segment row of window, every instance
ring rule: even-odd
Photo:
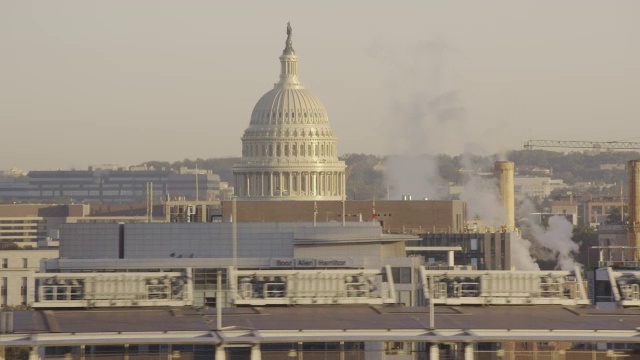
[[[282,145],[278,144],[275,145],[271,144],[268,145],[244,144],[242,156],[245,157],[267,156],[271,157],[290,156],[307,156],[311,157],[318,156],[329,156],[336,157],[336,148],[334,144],[330,143],[322,143],[320,144],[299,144],[286,144]]]
[[[3,308],[8,305],[8,278],[3,276],[0,280],[0,304]],[[27,304],[27,289],[28,277],[21,277],[21,286],[20,290],[21,302],[22,306]]]
[[[7,258],[2,258],[2,260],[1,264],[2,268],[8,268],[9,263],[9,259]],[[22,258],[22,266],[23,268],[27,268],[28,266],[28,258]]]
[[[314,112],[292,111],[274,111],[266,111],[258,112],[257,117],[264,119],[271,120],[279,120],[287,122],[289,118],[294,119],[320,119],[324,117],[324,113],[319,111]]]

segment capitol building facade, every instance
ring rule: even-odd
[[[242,137],[242,159],[233,169],[235,180],[235,194],[238,199],[265,200],[339,200],[344,198],[345,190],[345,163],[337,158],[337,139],[333,130],[329,124],[326,109],[317,97],[304,87],[298,76],[298,59],[293,48],[291,28],[288,24],[286,45],[280,58],[281,68],[280,78],[273,89],[264,94],[258,101],[253,110],[249,126]]]

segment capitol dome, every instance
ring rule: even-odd
[[[285,48],[280,58],[281,66],[280,80],[258,100],[252,112],[249,126],[242,135],[242,161],[234,166],[236,196],[243,198],[274,200],[332,200],[341,199],[344,195],[344,174],[345,164],[337,158],[337,139],[329,123],[326,109],[318,98],[303,86],[298,77],[298,59],[293,48],[291,28],[288,24]]]

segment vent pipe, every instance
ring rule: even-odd
[[[640,160],[630,160],[627,167],[629,178],[629,202],[628,206],[629,218],[628,236],[629,244],[633,248],[633,261],[640,261]]]
[[[494,165],[494,175],[498,181],[498,187],[502,206],[504,210],[504,217],[505,225],[508,231],[513,231],[515,228],[515,207],[514,184],[514,163],[509,161],[497,161]]]

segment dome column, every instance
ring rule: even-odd
[[[264,179],[264,172],[262,171],[260,172],[261,182],[260,196],[264,196],[264,186],[265,188]]]
[[[272,197],[273,197],[273,172],[269,172],[269,196]]]
[[[313,182],[314,182],[313,186],[314,190],[313,196],[319,196],[319,172],[314,172]]]
[[[252,193],[255,196],[259,195],[258,188],[257,174],[258,173],[254,172],[252,173],[251,174],[252,189]]]
[[[333,171],[329,173],[329,195],[333,196],[333,178],[335,173]]]

